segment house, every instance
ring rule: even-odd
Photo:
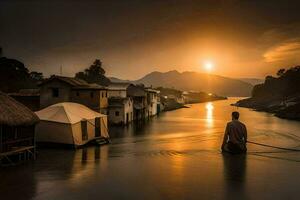
[[[133,121],[133,101],[131,97],[124,97],[126,98],[120,97],[110,97],[109,100],[109,106],[108,119],[110,124],[113,124],[126,125]]]
[[[31,158],[35,159],[35,125],[39,122],[39,118],[28,108],[7,95],[1,92],[0,93],[0,165],[9,164],[14,164],[21,161],[24,161]]]
[[[119,97],[124,98],[128,97],[128,92],[127,92],[129,88],[134,87],[134,85],[130,83],[125,83],[119,82],[121,83],[115,83],[113,82],[109,84],[108,89],[108,97]]]
[[[103,138],[105,139],[109,138],[108,132],[107,121],[107,116],[96,112],[83,105],[75,103],[68,102],[66,103],[60,103],[52,105],[40,111],[36,112],[41,121],[36,127],[36,138],[37,142],[44,144],[63,144],[70,145],[74,147],[78,147],[92,141]]]
[[[40,107],[43,108],[57,103],[66,102],[73,102],[77,103],[82,104],[97,112],[99,112],[103,114],[107,114],[108,100],[108,96],[106,87],[95,84],[89,84],[83,80],[76,78],[57,76],[53,76],[40,84]]]
[[[148,117],[148,110],[147,112],[148,107],[147,98],[147,94],[145,90],[144,86],[140,85],[133,85],[127,88],[127,96],[131,97],[133,100],[133,120],[142,120]]]
[[[157,115],[158,111],[159,101],[159,96],[158,98],[159,91],[157,90],[155,90],[151,88],[146,88],[145,90],[147,94],[147,104],[148,108],[147,109],[149,118],[150,116],[154,116]]]
[[[19,92],[15,93],[9,93],[8,95],[13,98],[27,107],[31,110],[34,111],[38,111],[40,108],[40,96],[39,89],[21,89]]]
[[[108,86],[109,106],[109,122],[112,124],[123,124],[125,125],[129,123],[135,119],[134,116],[134,100],[135,98],[135,104],[139,103],[138,98],[134,92],[137,88],[138,87],[130,83],[112,83]],[[145,95],[144,91],[141,95]],[[138,111],[135,112],[136,114]]]

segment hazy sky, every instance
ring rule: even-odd
[[[63,68],[63,74],[68,76],[90,65],[95,58],[100,58],[103,62],[108,75],[128,79],[136,79],[152,71],[166,71],[175,69],[179,71],[203,71],[202,63],[209,59],[215,66],[211,73],[233,77],[263,77],[268,74],[274,74],[278,68],[292,66],[300,63],[300,1],[284,0],[280,1],[270,0],[164,0],[144,0],[74,1],[52,0],[28,1],[0,0],[0,45],[3,49],[4,56],[18,59],[22,61],[32,70],[42,71],[45,75],[58,74],[61,64]]]

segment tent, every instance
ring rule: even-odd
[[[41,143],[53,143],[68,144],[73,145],[76,147],[87,143],[93,140],[101,138],[109,138],[107,124],[107,116],[96,112],[83,105],[75,103],[67,102],[52,105],[46,108],[36,112],[41,121],[36,127],[36,141]]]

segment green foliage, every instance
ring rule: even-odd
[[[92,65],[88,68],[83,71],[76,73],[75,77],[86,81],[89,83],[96,83],[102,85],[107,85],[111,82],[110,81],[106,76],[105,78],[105,71],[102,67],[102,62],[98,59],[96,59]]]

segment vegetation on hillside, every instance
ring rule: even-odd
[[[106,86],[109,85],[110,81],[105,75],[105,70],[103,69],[101,60],[97,59],[96,59],[92,65],[88,68],[83,71],[76,73],[75,77],[86,81],[89,83],[97,83],[97,84]]]
[[[277,72],[276,77],[271,76],[267,76],[263,84],[256,85],[253,89],[252,93],[252,97],[247,99],[242,100],[236,103],[237,106],[252,108],[258,110],[265,111],[273,113],[277,116],[284,118],[300,120],[300,66],[296,66],[285,70],[286,69],[281,69]]]
[[[252,95],[253,98],[271,97],[274,98],[284,98],[300,93],[300,66],[290,68],[289,70],[281,69],[277,72],[277,77],[269,76],[267,76],[264,83],[262,84],[257,85],[253,88]]]
[[[0,90],[4,92],[10,93],[11,92],[17,92],[21,89],[29,89],[37,88],[37,83],[38,85],[39,81],[43,80],[43,74],[39,72],[34,72],[36,71],[30,72],[28,69],[23,63],[19,61],[14,59],[10,59],[5,57],[1,57],[0,60]]]

